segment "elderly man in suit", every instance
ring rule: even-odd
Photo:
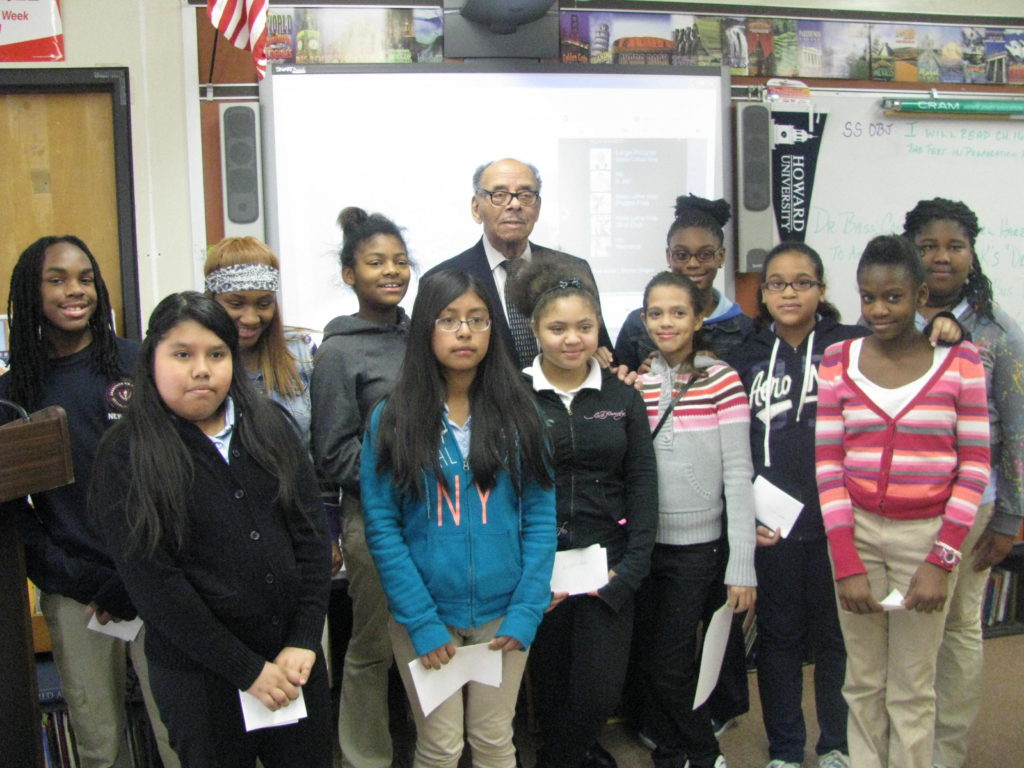
[[[442,269],[456,269],[471,273],[481,280],[495,309],[494,325],[504,336],[510,350],[515,350],[517,363],[522,369],[530,366],[538,350],[528,322],[505,298],[505,287],[509,280],[514,280],[519,267],[532,259],[558,259],[570,264],[582,274],[594,280],[586,260],[532,243],[529,238],[541,210],[541,178],[535,166],[507,157],[480,166],[473,175],[473,196],[471,200],[471,213],[475,221],[483,225],[483,237],[469,249],[429,270],[425,276]],[[602,326],[599,339],[598,359],[606,366],[610,361],[612,345],[606,329]]]

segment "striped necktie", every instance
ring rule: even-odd
[[[506,270],[505,291],[505,306],[508,323],[514,341],[515,355],[519,368],[523,369],[531,365],[537,353],[536,341],[528,320],[509,299],[509,288],[522,264],[520,259],[506,259],[500,265]]]

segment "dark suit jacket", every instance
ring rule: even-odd
[[[454,269],[470,273],[483,284],[494,311],[493,322],[503,336],[507,348],[514,358],[515,346],[502,303],[481,238],[475,245],[460,254],[441,263],[427,271],[423,276],[423,279],[438,271],[446,269]],[[590,266],[584,259],[531,243],[532,258],[563,260],[595,283]],[[612,350],[613,346],[606,328],[603,323],[599,333],[599,345]]]

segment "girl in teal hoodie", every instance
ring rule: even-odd
[[[395,657],[409,696],[418,730],[414,768],[457,766],[466,737],[473,750],[475,765],[513,768],[512,721],[526,653],[550,599],[550,581],[556,543],[554,502],[543,425],[522,376],[516,371],[499,335],[491,332],[492,309],[482,286],[466,272],[441,271],[422,281],[413,310],[406,356],[390,398],[374,409],[363,447],[360,471],[362,501],[368,541],[392,614],[390,629]],[[417,659],[425,668],[441,669],[464,646],[484,643],[502,655],[502,682],[497,688],[472,681],[426,715],[414,688],[409,664]]]

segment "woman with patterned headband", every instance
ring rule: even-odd
[[[312,360],[311,339],[303,329],[285,329],[278,307],[279,259],[261,240],[251,237],[227,237],[209,249],[204,268],[206,279],[206,294],[224,307],[238,328],[241,357],[251,381],[257,388],[285,407],[296,421],[305,446],[309,447],[310,427],[309,383],[312,375]]]

